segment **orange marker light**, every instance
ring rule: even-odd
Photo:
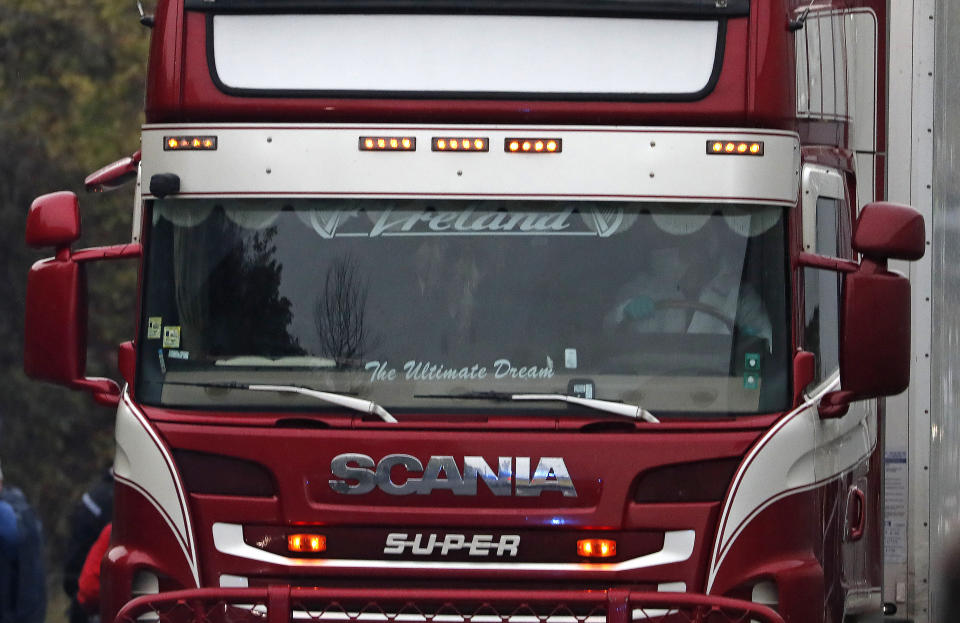
[[[307,553],[316,553],[326,551],[326,540],[325,536],[316,534],[293,534],[287,536],[288,542],[288,550],[292,552]]]
[[[484,152],[488,151],[488,139],[484,137],[451,137],[433,137],[431,142],[432,146],[432,151]]]
[[[601,558],[612,557],[616,555],[616,541],[609,539],[582,539],[577,541],[577,554],[582,557]]]
[[[167,136],[163,138],[164,151],[212,151],[217,149],[217,137],[213,136]]]
[[[504,145],[505,151],[509,153],[529,153],[533,154],[548,153],[558,153],[562,151],[562,143],[561,139],[541,138],[506,138]]]
[[[359,149],[362,151],[416,151],[416,140],[412,137],[375,137],[359,137]]]
[[[764,156],[764,142],[736,141],[722,141],[712,140],[707,142],[706,147],[706,151],[708,155],[724,155],[747,156]]]

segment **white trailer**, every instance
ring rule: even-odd
[[[898,268],[909,274],[913,287],[912,328],[914,356],[910,389],[904,395],[887,400],[884,602],[895,607],[895,618],[922,622],[951,620],[947,593],[944,589],[944,564],[960,544],[960,422],[956,415],[960,400],[960,269],[960,105],[960,6],[956,0],[892,0],[890,8],[890,34],[888,196],[891,201],[911,204],[926,216],[929,251],[922,260]]]

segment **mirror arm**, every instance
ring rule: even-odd
[[[96,402],[106,406],[115,407],[119,404],[121,393],[121,388],[116,382],[107,378],[89,377],[75,380],[70,384],[71,389],[83,390],[91,393]]]
[[[834,419],[842,417],[848,412],[850,404],[857,398],[854,392],[847,391],[841,390],[830,392],[823,396],[818,406],[818,412],[821,419]]]
[[[878,274],[891,272],[888,269],[887,258],[871,258],[867,256],[863,256],[860,271],[863,274]]]
[[[138,258],[142,256],[142,246],[138,243],[129,243],[125,244],[90,248],[73,252],[70,258],[74,261],[80,263],[95,261],[116,260],[134,258]],[[60,252],[58,249],[58,259]]]
[[[852,273],[857,272],[860,268],[860,264],[855,261],[851,260],[823,256],[806,252],[799,253],[794,262],[794,268],[805,267],[828,270],[841,273]]]

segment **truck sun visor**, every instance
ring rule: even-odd
[[[269,12],[273,13],[294,12],[339,13],[436,13],[455,12],[461,14],[550,15],[554,14],[575,15],[685,17],[743,17],[749,14],[750,0],[728,0],[721,2],[714,0],[561,0],[439,0],[425,1],[401,0],[185,0],[184,6],[188,10],[215,12]]]

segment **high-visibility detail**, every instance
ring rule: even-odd
[[[505,141],[505,151],[509,153],[558,153],[562,151],[562,140],[558,138],[507,138]]]
[[[601,558],[611,557],[616,555],[616,541],[611,539],[582,539],[577,541],[577,554],[582,557]]]
[[[217,149],[217,136],[164,136],[164,151],[212,151]]]
[[[707,153],[711,155],[733,155],[760,156],[764,156],[764,142],[758,142],[728,141],[712,140],[707,142]]]
[[[433,151],[456,152],[485,152],[489,151],[489,139],[485,137],[433,137],[431,147]]]
[[[367,137],[361,136],[359,139],[359,149],[362,151],[416,151],[416,141],[415,137]]]
[[[287,537],[289,551],[294,552],[318,553],[326,550],[326,538],[324,535],[312,534],[292,534]]]

